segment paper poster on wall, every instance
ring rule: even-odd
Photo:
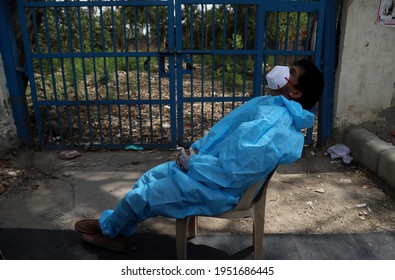
[[[376,24],[395,27],[395,0],[380,0],[380,2],[376,20]]]

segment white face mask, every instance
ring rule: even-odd
[[[277,90],[284,87],[288,82],[290,75],[289,67],[285,66],[275,66],[266,76],[268,86],[270,89]]]

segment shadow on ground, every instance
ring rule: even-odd
[[[127,240],[127,253],[118,253],[95,247],[83,241],[80,233],[69,230],[12,229],[6,228],[0,230],[0,250],[6,260],[123,260],[127,259],[134,260],[159,260],[176,259],[174,236],[150,233],[138,233]],[[303,235],[291,234],[267,234],[264,238],[264,259],[275,260],[326,260],[330,259],[349,260],[395,260],[395,232],[387,233]],[[253,259],[253,253],[251,235],[214,235],[210,236],[199,236],[189,241],[188,246],[188,258],[197,260],[210,259],[216,260],[237,259]]]

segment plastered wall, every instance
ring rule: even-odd
[[[5,150],[17,147],[18,143],[16,133],[16,129],[15,124],[13,118],[11,105],[9,99],[9,94],[6,85],[6,79],[3,66],[3,62],[2,57],[0,52],[0,156]]]
[[[343,9],[341,27],[340,52],[336,77],[335,100],[335,118],[334,123],[335,129],[342,130],[348,126],[359,125],[370,127],[377,129],[381,126],[391,126],[395,121],[395,27],[388,27],[374,24],[378,10],[379,0],[345,0]]]

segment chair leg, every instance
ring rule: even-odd
[[[253,234],[253,238],[254,256],[255,260],[260,260],[262,259],[263,243],[263,234],[264,226],[263,221],[258,218],[254,221]]]
[[[263,204],[263,207],[254,207],[253,228],[253,240],[254,254],[255,260],[259,260],[262,259],[263,252],[263,237],[264,233],[265,211],[265,207]]]
[[[184,219],[176,219],[176,245],[177,259],[180,260],[186,260],[187,258],[187,231],[188,221],[189,217],[188,217]]]
[[[188,229],[188,236],[192,238],[195,238],[198,234],[198,216],[191,216],[190,218],[189,216]]]

